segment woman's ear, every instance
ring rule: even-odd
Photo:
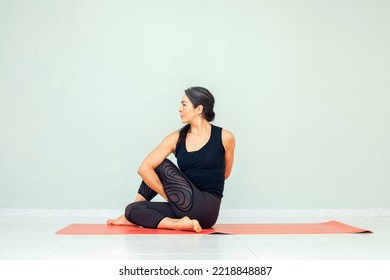
[[[199,115],[202,115],[203,113],[203,105],[199,105],[195,108],[195,112]]]

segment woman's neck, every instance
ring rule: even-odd
[[[211,124],[206,120],[202,118],[203,119],[198,120],[193,123],[190,123],[190,130],[189,132],[194,135],[201,136],[207,134],[209,134],[211,129]]]

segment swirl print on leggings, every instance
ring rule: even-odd
[[[138,193],[142,195],[147,201],[151,201],[157,194],[157,192],[156,192],[152,189],[143,181],[142,181],[138,191]]]
[[[192,206],[193,202],[193,191],[192,184],[185,176],[172,162],[166,159],[157,167],[156,171],[164,187],[165,192],[168,197],[169,201],[174,205],[180,210],[186,212],[190,210]]]

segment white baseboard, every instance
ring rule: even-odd
[[[270,217],[390,217],[390,209],[276,209],[225,209],[221,211],[220,216],[223,217],[265,217],[263,218]]]
[[[220,218],[230,218],[273,217],[352,217],[390,217],[390,209],[276,209],[221,209],[220,214]],[[107,210],[92,209],[16,209],[4,208],[0,210],[0,217],[113,217],[121,215],[124,210],[114,210],[106,209]]]
[[[0,217],[114,217],[123,214],[123,210],[111,210],[89,209],[19,209],[21,208],[15,209],[10,209],[5,208],[0,210]]]

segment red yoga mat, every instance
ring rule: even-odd
[[[365,233],[372,233],[371,231],[359,228],[335,221],[328,221],[330,222],[318,223],[307,223],[285,224],[217,224],[211,229],[204,229],[201,233],[197,233],[189,231],[182,231],[163,229],[151,229],[134,226],[117,226],[102,224],[72,224],[56,232],[56,234],[87,235],[99,235],[122,234],[136,234],[140,235],[149,234],[342,234]]]

